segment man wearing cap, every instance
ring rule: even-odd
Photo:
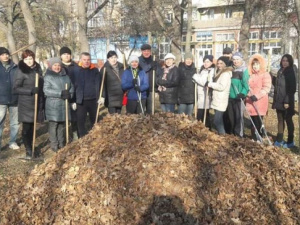
[[[16,142],[17,137],[19,128],[18,117],[18,110],[17,106],[18,100],[18,95],[13,93],[13,83],[14,77],[16,73],[17,67],[10,58],[9,50],[3,47],[0,47],[0,150],[1,148],[1,144],[2,136],[7,110],[9,111],[10,123],[10,135],[9,148],[14,149],[20,149]]]
[[[155,71],[155,76],[156,76],[162,72],[162,70],[158,62],[154,61],[153,60],[151,49],[151,46],[148,44],[143,44],[141,47],[142,54],[139,58],[139,65],[145,72],[148,77],[149,83],[149,88],[147,92],[146,108],[146,112],[147,114],[151,114],[152,110],[152,105],[153,77],[153,71]]]
[[[74,69],[77,64],[73,61],[71,56],[72,54],[71,49],[67,47],[62,47],[59,52],[62,64],[62,67],[65,69],[66,73],[69,77],[74,87]],[[76,95],[74,94],[72,98],[71,100],[70,98],[71,108],[71,121],[72,135],[72,139],[77,141],[78,137],[77,121],[76,112],[77,107],[76,102]]]
[[[235,136],[244,137],[244,126],[242,101],[245,99],[249,90],[248,79],[249,81],[249,74],[245,62],[241,53],[237,51],[233,56],[233,69],[229,97],[229,101],[227,109],[224,118],[225,119],[225,129],[227,133],[237,135]],[[226,120],[230,120],[228,124]]]
[[[232,55],[232,49],[228,47],[227,47],[223,49],[223,56],[228,57],[229,61],[227,66],[233,67],[231,66],[233,66]]]
[[[78,133],[79,138],[80,138],[87,134],[85,126],[86,117],[88,112],[89,115],[90,123],[93,124],[95,123],[97,111],[97,102],[99,98],[99,94],[101,79],[99,70],[91,63],[91,55],[87,52],[83,52],[80,57],[80,61],[74,70],[74,85],[75,89],[77,110],[76,109]]]

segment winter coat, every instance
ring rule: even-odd
[[[133,74],[131,69],[130,67],[124,71],[122,75],[121,84],[123,90],[128,92],[127,94],[128,100],[135,100],[135,101],[139,100],[139,98],[137,92],[134,88],[133,78]],[[149,88],[149,82],[148,77],[144,71],[143,70],[139,70],[138,73],[138,85],[140,86],[141,92],[141,99],[146,99],[147,97],[147,92]]]
[[[194,77],[192,76],[196,73],[196,69],[194,63],[190,66],[185,66],[187,65],[183,64],[178,68],[179,70],[179,77],[178,96],[178,103],[181,104],[194,104],[195,100],[195,85],[192,78]]]
[[[148,92],[152,92],[153,88],[153,71],[155,71],[155,80],[157,76],[162,73],[162,69],[158,62],[157,61],[153,61],[153,57],[151,55],[149,58],[145,58],[142,56],[140,56],[139,59],[139,67],[145,72],[148,77],[149,83],[149,87]],[[155,85],[155,91],[157,91],[157,85]]]
[[[163,87],[163,89],[161,90],[159,90],[159,97],[160,103],[165,104],[177,104],[178,100],[178,95],[179,75],[179,71],[177,67],[175,66],[172,68],[171,68],[166,76],[166,79],[164,79],[164,73],[160,74],[157,79],[157,85]]]
[[[42,70],[39,64],[35,62],[36,67],[32,68],[30,67],[21,60],[18,65],[19,69],[17,70],[16,75],[14,81],[14,91],[18,96],[19,99],[18,104],[18,121],[21,122],[34,123],[35,101],[35,96],[31,92],[35,86],[36,76],[36,72],[39,76],[38,84],[39,88],[38,99],[38,107],[37,112],[38,118],[38,122],[43,122],[44,118],[44,112],[45,102],[43,90],[44,81],[42,75]]]
[[[264,59],[261,55],[257,54],[256,54],[251,57],[251,58],[249,62],[248,70],[250,75],[249,82],[249,88],[250,90],[246,99],[246,108],[250,115],[253,116],[261,115],[262,116],[266,115],[268,108],[268,93],[270,92],[271,86],[271,78],[270,74],[266,71],[266,64]],[[253,61],[254,59],[258,59],[260,66],[260,71],[258,72],[253,71],[252,66]],[[255,95],[258,100],[259,101],[253,102],[249,97],[253,95]],[[257,110],[255,108],[256,106]]]
[[[106,62],[100,71],[100,74],[103,79],[103,72],[106,67],[106,71],[104,81],[104,88],[102,96],[103,97],[105,98],[107,103],[108,107],[122,107],[122,103],[124,91],[122,90],[121,83],[121,78],[124,71],[124,67],[122,63],[117,62],[118,66],[119,74],[118,74],[113,71],[113,67],[111,66],[109,62]]]
[[[213,81],[208,83],[208,87],[213,89],[212,96],[211,108],[222,112],[226,111],[227,105],[228,107],[229,94],[231,83],[232,72],[232,68],[228,67],[221,71],[220,71],[214,76]]]
[[[93,64],[88,68],[83,68],[79,62],[78,66],[74,66],[74,87],[76,98],[76,103],[78,104],[82,104],[84,100],[88,100],[99,99],[99,95],[101,80],[100,72],[99,71]]]
[[[79,66],[73,61],[71,61],[71,64],[67,65],[66,64],[62,64],[62,66],[64,69],[66,73],[69,77],[73,85],[74,88],[75,76],[74,78],[74,73],[75,67]],[[76,102],[76,96],[74,92],[72,99],[70,99],[70,101],[71,103]]]
[[[73,84],[72,84],[70,79],[67,75],[64,69],[63,69],[58,73],[55,72],[49,69],[46,70],[44,81],[44,91],[46,98],[46,107],[45,105],[46,119],[49,121],[62,122],[66,120],[66,111],[65,100],[61,98],[61,94],[64,89],[65,91],[65,84],[67,84],[68,89],[72,97],[74,91]],[[69,112],[69,117],[71,120],[70,115],[70,109]]]
[[[215,72],[215,68],[213,67],[211,67],[206,69],[204,68],[203,67],[199,74],[198,73],[193,76],[193,79],[194,81],[197,85],[197,94],[198,98],[197,103],[198,109],[205,109],[203,108],[209,109],[211,104],[211,92],[208,92],[208,96],[206,93],[207,93],[207,87],[205,87],[205,85],[207,81],[211,82],[213,78]]]
[[[13,92],[13,89],[14,79],[17,69],[17,65],[13,63],[12,59],[11,61],[10,59],[8,69],[7,67],[6,69],[0,61],[0,105],[17,105],[18,99],[18,95]]]
[[[249,89],[248,81],[249,79],[249,75],[245,62],[243,62],[243,64],[239,67],[234,67],[232,74],[231,82],[230,93],[229,97],[232,99],[236,99],[237,95],[238,94],[240,93],[245,95],[245,97],[248,93]]]
[[[273,77],[273,81],[272,82],[274,86],[274,95],[272,108],[275,109],[281,110],[285,110],[284,105],[285,104],[289,104],[287,111],[288,114],[293,115],[295,114],[294,105],[294,95],[296,91],[296,79],[293,67],[292,66],[284,69],[282,67],[278,72],[277,77]]]

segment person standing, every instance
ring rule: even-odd
[[[91,63],[91,55],[87,52],[83,52],[80,57],[80,61],[77,68],[77,65],[74,70],[74,82],[76,99],[77,113],[77,118],[78,134],[80,138],[87,134],[87,131],[85,127],[86,119],[88,112],[91,125],[95,124],[96,118],[99,95],[100,86],[101,82],[101,78],[99,70]]]
[[[101,100],[101,104],[105,104],[105,99],[108,107],[108,112],[111,114],[118,113],[116,114],[121,114],[122,107],[122,103],[124,92],[121,85],[122,75],[124,71],[124,66],[122,63],[118,62],[118,57],[116,52],[114,51],[109,51],[107,54],[107,61],[101,69],[100,72],[101,77],[103,78],[104,67],[105,68],[105,72],[104,85],[103,93],[100,100]]]
[[[10,55],[9,50],[3,47],[0,47],[0,151],[1,149],[2,135],[4,127],[7,111],[9,111],[10,125],[10,135],[9,148],[15,150],[20,148],[16,142],[19,129],[18,116],[18,110],[17,106],[18,100],[18,95],[13,93],[13,82],[17,69],[17,65],[10,59]]]
[[[26,152],[26,158],[31,160],[32,156],[32,150],[34,127],[34,118],[35,110],[37,110],[37,115],[40,115],[37,122],[43,122],[44,118],[44,105],[43,82],[42,71],[41,67],[35,60],[35,55],[33,51],[26,49],[22,54],[22,59],[18,65],[18,70],[14,82],[14,92],[18,94],[18,121],[22,123],[22,137]],[[35,94],[38,94],[38,107],[39,108],[35,109]],[[38,88],[35,87],[36,79],[36,74],[38,74]]]
[[[194,82],[197,84],[197,90],[198,94],[197,107],[198,108],[197,115],[197,120],[203,122],[204,120],[204,115],[206,112],[206,119],[205,123],[206,127],[207,127],[211,128],[209,111],[211,103],[211,92],[209,91],[207,86],[208,82],[211,82],[214,76],[215,72],[215,66],[213,62],[214,57],[211,55],[205,55],[203,59],[203,64],[200,70],[200,73],[195,74],[193,77]]]
[[[294,105],[295,98],[294,100],[294,95],[296,91],[296,80],[295,73],[293,67],[293,59],[291,55],[285,54],[281,59],[280,64],[280,68],[278,72],[277,77],[273,77],[272,82],[274,86],[274,95],[272,108],[276,110],[277,117],[278,121],[278,128],[276,140],[274,144],[275,146],[287,148],[291,148],[295,146],[294,141],[294,124],[292,118],[295,113]],[[285,126],[285,122],[288,130],[288,137],[287,142],[283,142],[283,137]]]
[[[263,116],[265,116],[268,110],[268,94],[271,89],[271,78],[270,74],[266,71],[266,64],[264,58],[258,54],[254,54],[249,61],[248,69],[250,77],[249,80],[249,88],[250,90],[247,96],[246,101],[246,109],[250,115],[253,122],[254,126],[252,124],[251,130],[252,140],[259,141],[256,137],[255,130],[256,129],[261,137],[265,136],[261,129]],[[261,116],[261,119],[258,117]]]
[[[151,50],[151,46],[148,44],[144,44],[141,46],[141,50],[142,54],[139,58],[139,65],[146,74],[148,76],[149,84],[149,88],[147,92],[146,108],[146,112],[147,114],[151,114],[152,112],[152,108],[153,86],[155,83],[153,84],[153,73],[155,73],[155,79],[162,71],[161,67],[158,62],[153,60],[152,52]],[[157,87],[154,87],[155,91],[157,90]]]
[[[146,101],[147,97],[147,93],[149,86],[149,82],[148,77],[144,71],[139,68],[139,59],[137,56],[133,55],[129,58],[128,64],[129,62],[129,68],[125,70],[122,76],[122,88],[124,91],[128,91],[128,101],[126,107],[126,109],[127,113],[132,114],[137,114],[144,113],[145,111]]]
[[[192,78],[195,73],[196,75],[196,70],[195,66],[193,62],[193,55],[190,53],[186,53],[184,63],[182,64],[178,67],[179,71],[179,76],[178,97],[178,113],[181,114],[183,113],[190,116],[192,115],[195,101],[195,85]]]
[[[216,128],[219,135],[223,135],[226,133],[225,131],[223,119],[223,114],[226,109],[228,104],[230,85],[231,85],[232,67],[227,67],[229,61],[228,57],[222,56],[218,59],[217,64],[217,71],[215,76],[213,77],[213,81],[209,81],[207,85],[207,87],[212,89],[213,90],[212,95],[212,99],[211,108],[214,109],[215,113],[214,118],[214,124]]]
[[[233,67],[233,63],[232,58],[233,54],[232,53],[232,49],[229,47],[225,47],[223,50],[223,56],[228,57],[229,61],[228,59],[228,65],[226,66],[230,67]]]
[[[175,108],[175,104],[177,104],[178,98],[179,73],[178,69],[175,64],[175,57],[172,53],[168,53],[164,58],[165,62],[164,70],[162,74],[158,75],[157,83],[158,87],[160,104],[161,104],[161,108],[163,112],[173,112],[174,114]]]
[[[49,136],[51,149],[56,152],[57,151],[65,146],[66,113],[65,100],[71,99],[73,92],[73,86],[71,81],[69,77],[66,73],[62,66],[61,60],[56,57],[48,60],[49,67],[45,73],[44,84],[44,88],[43,88],[46,98],[46,107],[45,105],[46,118],[49,122]],[[64,87],[67,83],[67,89]]]
[[[62,47],[59,52],[62,64],[62,68],[64,69],[66,73],[69,77],[74,87],[74,69],[77,65],[72,59],[72,53],[70,48],[66,47]],[[74,94],[72,98],[71,100],[70,98],[71,110],[70,112],[71,116],[71,122],[72,136],[72,140],[77,140],[78,138],[77,118],[76,113],[77,106],[76,105],[76,95]]]
[[[233,56],[233,64],[234,64],[232,73],[230,90],[228,107],[224,114],[225,126],[226,133],[233,134],[240,137],[244,137],[244,120],[243,115],[244,109],[242,101],[246,98],[249,90],[248,79],[249,81],[249,76],[246,64],[241,53],[237,51]]]

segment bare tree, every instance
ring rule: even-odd
[[[249,46],[249,36],[250,32],[251,22],[253,11],[255,7],[259,2],[259,0],[245,0],[245,4],[244,11],[241,28],[240,30],[239,49],[242,53],[245,60],[246,59],[248,58]]]
[[[191,45],[192,29],[192,15],[193,11],[192,4],[192,0],[187,0],[187,28],[186,37],[185,52],[190,52],[191,50]]]

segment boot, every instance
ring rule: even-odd
[[[30,148],[26,149],[26,154],[25,159],[30,159],[28,160],[32,159],[32,149],[31,148],[29,149]]]

